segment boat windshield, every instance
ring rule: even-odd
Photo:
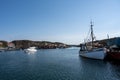
[[[86,51],[87,49],[86,50],[86,45],[85,44],[81,44],[80,47],[80,51]]]

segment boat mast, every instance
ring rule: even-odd
[[[91,26],[90,24],[91,30],[91,35],[92,43],[91,44],[93,49],[93,39],[94,41],[93,32],[93,25],[92,21],[90,22]]]

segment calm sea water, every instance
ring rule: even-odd
[[[18,51],[2,52],[0,54],[0,80],[120,80],[120,65],[116,64],[113,64],[107,61],[93,60],[80,57],[78,53],[79,50],[77,49],[49,49],[47,50],[40,50],[34,54],[27,54],[22,51]]]

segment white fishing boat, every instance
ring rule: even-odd
[[[24,51],[28,53],[33,53],[37,51],[36,47],[30,47],[24,50]]]
[[[82,44],[81,43],[80,48],[79,55],[83,57],[94,59],[99,59],[103,60],[104,59],[106,55],[105,50],[104,48],[99,48],[94,46],[94,42],[95,38],[93,32],[93,25],[91,21],[90,30],[90,39],[86,39],[88,40],[86,41]]]

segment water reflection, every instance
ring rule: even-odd
[[[29,51],[24,51],[24,53],[29,54],[35,54],[37,52]]]
[[[78,50],[70,49],[53,49],[51,50],[39,50],[35,53],[26,53],[25,55],[24,51],[8,52],[4,52],[4,54],[0,54],[0,80],[119,80],[120,78],[120,65],[112,62],[99,60],[95,60],[84,58],[79,56]]]
[[[81,65],[81,73],[82,71],[81,75],[84,76],[88,77],[92,80],[119,80],[120,76],[120,63],[119,62],[115,63],[117,62],[113,62],[98,60],[94,60],[80,57]],[[87,78],[84,79],[87,80]]]
[[[111,70],[112,75],[110,76],[116,77],[114,78],[120,79],[120,62],[118,61],[111,61],[109,62],[110,64],[109,68],[110,67],[109,69]]]
[[[107,65],[106,62],[105,62],[101,60],[95,60],[86,58],[80,57],[81,65],[81,75],[84,76],[84,79],[87,80],[89,76],[90,80],[105,80],[105,74],[107,74],[106,71],[107,66],[105,65]],[[103,74],[104,74],[104,75],[103,76]],[[101,78],[101,76],[102,76],[102,77]]]

